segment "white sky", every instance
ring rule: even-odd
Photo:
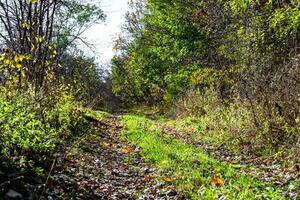
[[[113,52],[112,48],[114,39],[121,30],[121,26],[125,20],[124,16],[128,8],[127,4],[128,0],[101,0],[101,8],[107,16],[106,21],[103,23],[95,25],[88,30],[84,33],[83,37],[87,38],[90,43],[95,44],[96,50],[96,55],[92,55],[96,57],[96,61],[101,64],[108,64],[113,56]]]

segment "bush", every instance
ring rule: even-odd
[[[238,151],[247,149],[247,153],[263,154],[266,153],[275,153],[281,151],[281,149],[296,149],[296,148],[300,141],[299,133],[300,129],[300,121],[297,117],[293,126],[284,120],[286,119],[274,111],[273,116],[267,117],[263,106],[255,102],[251,105],[248,101],[240,98],[236,98],[229,101],[219,98],[217,93],[213,91],[205,94],[194,91],[190,91],[182,98],[177,101],[171,113],[172,116],[177,118],[177,127],[188,127],[192,125],[196,131],[195,138],[218,146],[220,145],[232,150]]]
[[[8,95],[0,94],[0,127],[1,155],[20,165],[22,167],[27,167],[34,168],[35,166],[39,166],[50,160],[57,151],[61,149],[61,144],[65,143],[65,139],[69,138],[74,135],[76,130],[83,124],[83,119],[78,112],[74,110],[72,97],[64,93],[54,96],[39,94],[34,94],[31,92],[22,93],[11,93]]]

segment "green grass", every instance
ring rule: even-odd
[[[238,150],[239,138],[235,138],[231,132],[226,128],[222,127],[213,127],[217,126],[216,121],[211,119],[207,117],[202,117],[188,116],[188,117],[171,120],[166,121],[165,124],[177,131],[183,136],[188,134],[192,141],[199,141],[216,146],[220,146],[222,145],[229,148],[234,151]]]
[[[87,117],[89,117],[96,120],[101,121],[106,121],[112,117],[113,116],[109,113],[104,111],[100,111],[100,110],[95,111],[88,109],[86,109],[84,113],[86,114],[83,114]]]
[[[201,150],[170,137],[162,134],[160,128],[152,121],[142,116],[126,114],[122,117],[122,121],[125,127],[122,133],[122,138],[127,139],[141,148],[143,157],[149,162],[154,165],[168,177],[172,177],[174,183],[180,191],[184,192],[190,199],[218,199],[223,196],[229,199],[284,199],[280,196],[280,192],[272,187],[245,175],[233,165],[229,165],[218,161],[208,156]],[[217,176],[224,180],[224,185],[220,186],[213,186],[211,183],[212,178]]]
[[[233,105],[229,107],[224,107],[220,106],[214,108],[209,106],[205,107],[206,113],[199,115],[190,115],[182,118],[177,118],[173,120],[169,120],[166,124],[171,127],[178,130],[182,133],[188,133],[194,141],[201,141],[210,144],[214,146],[222,146],[229,149],[234,152],[239,150],[245,143],[258,144],[258,137],[255,133],[257,131],[252,122],[251,115],[247,109],[241,107],[239,108]]]

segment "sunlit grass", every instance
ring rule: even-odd
[[[123,139],[127,138],[131,142],[141,147],[144,158],[154,165],[165,174],[167,181],[176,185],[178,189],[187,195],[192,199],[218,199],[223,196],[229,199],[283,199],[278,191],[272,187],[245,175],[233,166],[220,162],[208,156],[199,149],[163,134],[158,126],[152,121],[140,116],[130,114],[123,116],[122,121],[125,126],[122,135]],[[225,182],[217,186],[212,184],[214,176]]]
[[[101,121],[106,121],[108,119],[112,117],[112,115],[110,113],[103,111],[98,110],[96,111],[91,110],[87,109],[84,112],[86,117],[89,117],[96,120]]]

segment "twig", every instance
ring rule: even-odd
[[[44,186],[43,190],[40,196],[39,200],[41,200],[42,197],[46,189],[46,187],[48,183],[50,177],[55,165],[57,158],[56,156],[55,159],[53,161],[51,168],[49,172],[45,183]]]
[[[0,187],[2,187],[7,184],[9,184],[14,181],[16,181],[20,179],[23,179],[25,177],[23,176],[18,176],[20,177],[16,177],[10,180],[4,182],[0,184]]]
[[[47,185],[52,172],[56,163],[58,157],[56,155],[55,159],[54,159],[50,170],[45,183],[44,186],[43,190],[40,196],[39,200],[41,200],[42,197],[45,192],[46,188],[46,184]],[[77,144],[73,145],[72,146],[70,150],[65,152],[63,156],[63,161],[67,156],[68,154],[74,146],[80,144],[83,139],[84,139],[85,135],[81,136],[83,137],[80,137]]]

